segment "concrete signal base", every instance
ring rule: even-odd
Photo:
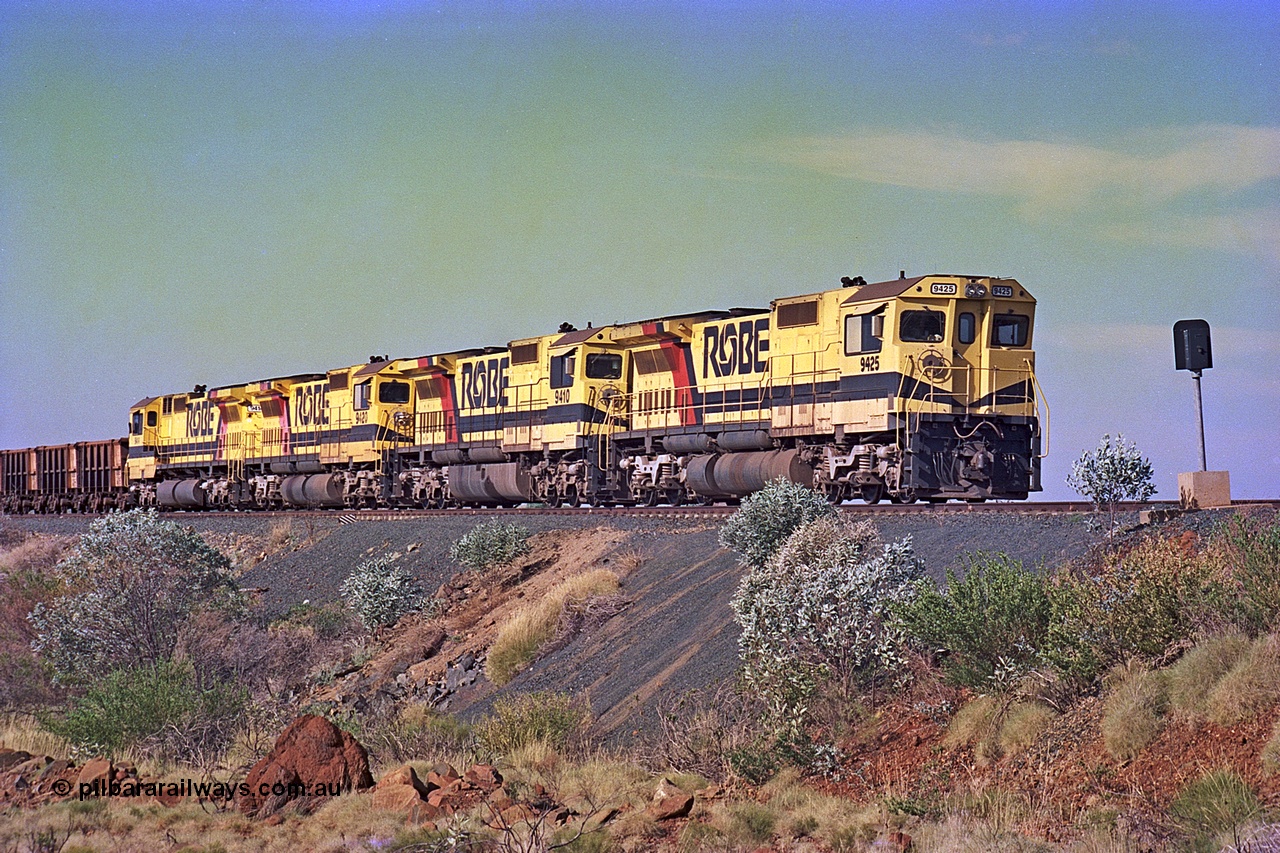
[[[1229,471],[1197,471],[1178,473],[1178,483],[1181,507],[1188,510],[1227,507],[1231,506]]]

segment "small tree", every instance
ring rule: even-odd
[[[38,604],[28,617],[37,634],[32,646],[54,670],[56,679],[63,683],[92,682],[112,670],[156,665],[172,656],[180,631],[194,613],[203,609],[237,610],[243,603],[228,560],[192,530],[159,518],[154,510],[139,510],[109,515],[93,523],[69,557],[58,564],[55,570],[66,592],[47,604]]]
[[[783,479],[778,479],[769,483],[761,490],[743,499],[740,507],[720,530],[719,541],[722,546],[738,552],[747,565],[762,566],[796,529],[809,522],[836,514],[835,510],[824,497],[808,487]]]
[[[1123,500],[1145,501],[1157,491],[1153,483],[1154,470],[1149,460],[1142,457],[1135,443],[1127,441],[1119,433],[1114,440],[1107,433],[1095,451],[1086,451],[1073,463],[1071,472],[1066,479],[1067,485],[1092,501],[1096,510],[1105,507],[1109,510],[1110,529],[1114,529],[1116,504]]]
[[[340,587],[340,594],[368,629],[391,625],[402,616],[422,607],[424,593],[421,583],[403,569],[394,565],[389,557],[383,556],[363,562],[347,578]]]

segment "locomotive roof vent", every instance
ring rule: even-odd
[[[904,270],[900,270],[900,277],[899,275],[900,280],[901,280],[906,278],[906,271]]]
[[[853,287],[861,287],[866,285],[867,283],[864,277],[859,275],[852,278],[845,276],[841,278],[842,286],[846,288]]]
[[[369,358],[369,364],[383,363],[388,361],[389,356],[384,354],[385,355],[371,355]]]

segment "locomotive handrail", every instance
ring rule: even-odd
[[[1035,395],[1034,401],[1038,418],[1040,403],[1044,403],[1045,416],[1043,420],[1044,425],[1042,435],[1044,439],[1043,446],[1043,452],[1037,456],[1042,459],[1047,458],[1049,451],[1050,419],[1050,412],[1048,402],[1044,395],[1030,359],[1024,359]]]

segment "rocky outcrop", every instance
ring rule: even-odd
[[[415,770],[408,764],[382,777],[371,793],[371,801],[374,808],[405,813],[409,821],[415,823],[423,823],[433,821],[441,815],[441,809],[426,802],[432,789],[419,779]]]
[[[420,824],[435,821],[439,818],[470,809],[484,801],[497,805],[492,808],[500,809],[514,804],[501,788],[502,775],[489,765],[474,765],[461,775],[450,765],[442,763],[434,766],[423,781],[412,766],[406,765],[382,777],[372,791],[371,804],[376,808],[405,813],[409,823]]]
[[[694,795],[683,790],[677,786],[670,780],[664,777],[660,780],[648,809],[648,813],[656,820],[668,820],[687,816],[690,812],[694,803]]]
[[[303,715],[294,720],[281,734],[269,754],[253,766],[245,780],[246,789],[237,797],[239,810],[249,817],[268,818],[290,804],[300,812],[307,813],[334,794],[368,789],[373,785],[366,750],[350,734],[339,729],[330,721],[316,715]]]

